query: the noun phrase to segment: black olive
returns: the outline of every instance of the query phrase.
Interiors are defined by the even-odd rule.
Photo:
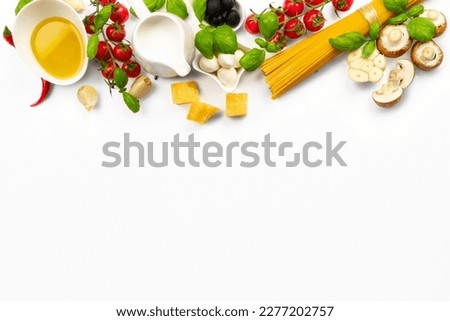
[[[211,25],[216,27],[222,25],[224,23],[223,16],[219,14],[219,15],[214,16],[209,18],[209,22]]]
[[[240,15],[238,11],[234,9],[231,9],[225,17],[224,22],[228,25],[233,28],[237,27],[241,19]]]
[[[205,15],[207,18],[211,18],[218,15],[222,13],[221,1],[219,0],[208,0],[207,3],[207,5]]]
[[[227,12],[232,9],[235,5],[235,0],[221,0],[222,8],[223,11],[227,11]]]

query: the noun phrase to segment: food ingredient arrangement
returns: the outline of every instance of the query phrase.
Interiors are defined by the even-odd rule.
[[[398,103],[407,88],[411,85],[417,68],[426,71],[434,70],[442,63],[444,55],[435,38],[443,34],[447,27],[446,17],[441,11],[426,8],[420,4],[423,0],[375,0],[326,28],[326,19],[322,10],[330,3],[338,15],[351,9],[354,0],[286,0],[278,6],[272,3],[259,13],[253,11],[245,17],[241,3],[234,0],[193,0],[192,8],[199,25],[192,42],[192,48],[197,50],[195,57],[189,53],[189,46],[185,48],[187,63],[192,64],[195,70],[215,80],[226,92],[225,116],[240,117],[247,115],[248,97],[247,93],[234,93],[243,74],[261,68],[275,100],[339,55],[343,51],[347,51],[348,76],[353,81],[360,83],[368,82],[377,83],[383,79],[388,59],[398,59],[395,67],[390,71],[387,82],[372,94],[373,102],[382,107],[391,107]],[[95,61],[101,76],[111,92],[117,91],[125,104],[135,114],[141,109],[140,100],[150,94],[153,85],[149,75],[158,76],[158,64],[151,65],[134,54],[133,41],[129,41],[126,24],[135,11],[116,0],[91,0],[91,12],[85,15],[80,28],[78,21],[57,13],[38,22],[24,43],[22,33],[17,50],[21,55],[30,48],[34,59],[42,70],[42,95],[32,106],[37,106],[45,100],[52,85],[50,78],[56,84],[78,79],[87,67],[87,59]],[[187,119],[203,124],[220,112],[220,108],[201,101],[197,83],[190,81],[173,81],[172,86],[172,102],[178,105],[190,105]],[[183,0],[142,0],[149,13],[162,11],[161,15],[173,15],[181,21],[189,16],[187,5]],[[98,99],[97,89],[83,84],[77,91],[77,99],[89,111],[96,107]],[[254,48],[249,48],[239,43],[236,31],[243,24],[247,32],[254,36]],[[24,20],[25,11],[31,7],[32,0],[20,0],[16,8],[17,21]],[[86,10],[83,0],[63,0],[79,13]],[[15,46],[12,32],[5,26],[3,37],[10,45]],[[60,58],[70,51],[70,59],[64,61]],[[62,4],[61,0],[45,0],[53,4]],[[266,60],[267,53],[273,56]],[[143,5],[134,0],[135,5]]]

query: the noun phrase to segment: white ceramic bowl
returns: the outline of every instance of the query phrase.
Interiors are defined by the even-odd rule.
[[[215,81],[225,92],[229,93],[234,92],[237,88],[239,84],[241,78],[245,71],[242,67],[238,69],[236,82],[231,86],[225,86],[219,79],[216,74],[212,73],[209,73],[202,70],[199,65],[199,61],[202,56],[202,54],[198,52],[193,62],[193,68],[198,72],[209,77]],[[250,49],[240,44],[239,45],[239,49],[240,49],[245,52],[244,53],[248,51]]]
[[[35,0],[24,7],[17,15],[13,30],[14,39],[16,48],[19,54],[26,62],[32,70],[45,80],[57,85],[70,85],[80,80],[86,72],[88,64],[88,59],[86,55],[84,58],[84,63],[80,71],[74,77],[67,79],[58,79],[49,74],[38,62],[33,54],[30,42],[31,36],[36,26],[45,19],[53,17],[59,17],[64,18],[72,22],[79,31],[84,42],[84,47],[86,47],[87,41],[87,35],[83,23],[74,9],[66,3],[60,0]]]

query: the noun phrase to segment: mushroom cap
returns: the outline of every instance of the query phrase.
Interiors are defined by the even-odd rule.
[[[393,106],[400,101],[403,91],[402,87],[396,86],[393,83],[389,82],[388,84],[384,84],[381,89],[381,90],[373,92],[372,97],[372,98],[377,105],[381,107],[389,108]]]
[[[377,41],[377,48],[384,56],[392,58],[396,58],[401,56],[408,51],[412,44],[412,40],[409,35],[406,25],[387,25],[381,30],[380,35]]]
[[[428,9],[424,11],[424,13],[420,16],[430,19],[436,27],[436,32],[435,37],[437,37],[441,35],[446,31],[447,27],[447,21],[445,15],[441,12],[436,10]]]
[[[424,43],[417,42],[413,47],[411,53],[411,59],[414,64],[419,68],[423,70],[428,71],[432,70],[440,66],[443,60],[444,56],[442,49],[439,47],[435,41],[431,40],[431,41]]]
[[[389,81],[399,86],[403,89],[405,89],[410,86],[415,76],[415,71],[414,64],[409,60],[405,59],[401,59],[397,61],[397,67],[390,72]]]

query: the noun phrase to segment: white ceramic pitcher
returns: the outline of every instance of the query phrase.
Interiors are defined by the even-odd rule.
[[[140,19],[133,32],[132,41],[135,57],[145,70],[153,75],[165,78],[169,78],[178,76],[183,77],[190,73],[195,51],[194,38],[194,33],[187,23],[177,16],[170,13],[162,12],[151,13],[142,0],[129,0],[130,4]]]

